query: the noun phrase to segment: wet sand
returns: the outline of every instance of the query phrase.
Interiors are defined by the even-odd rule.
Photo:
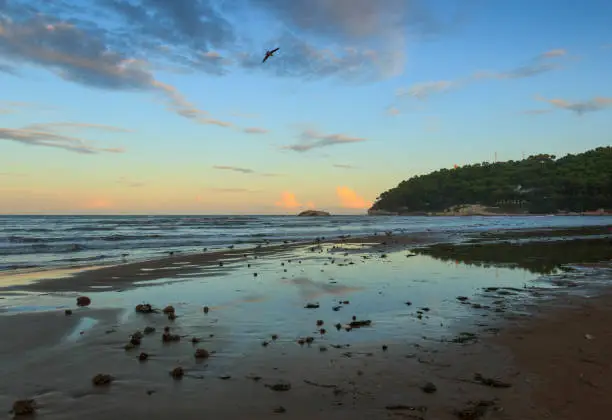
[[[62,309],[38,313],[16,313],[0,316],[0,409],[9,410],[15,399],[34,398],[39,418],[52,419],[128,417],[154,419],[207,417],[237,419],[293,418],[350,419],[408,418],[413,419],[546,419],[608,419],[610,406],[604,391],[610,387],[608,350],[612,345],[612,296],[585,298],[593,293],[586,287],[481,289],[478,296],[447,302],[471,314],[437,335],[428,328],[441,321],[436,307],[422,309],[426,296],[412,294],[416,300],[407,315],[386,328],[398,328],[398,334],[386,336],[371,333],[385,328],[383,319],[375,319],[371,328],[335,331],[335,319],[348,323],[352,314],[368,313],[363,299],[375,301],[382,295],[389,305],[405,303],[395,289],[370,289],[355,295],[336,313],[321,293],[339,300],[350,294],[350,283],[338,285],[304,277],[309,272],[308,249],[298,256],[305,263],[277,264],[295,250],[279,249],[255,262],[252,254],[247,260],[254,265],[272,259],[277,277],[289,266],[286,282],[299,286],[300,299],[323,299],[321,309],[288,311],[283,323],[295,326],[295,334],[278,330],[279,324],[270,324],[265,333],[240,335],[236,326],[224,321],[230,310],[211,305],[210,313],[204,313],[201,306],[168,300],[155,302],[161,307],[172,302],[179,316],[171,322],[163,313],[141,314],[122,302],[123,309],[97,308],[97,295],[90,289],[93,302],[90,308],[75,308],[74,299],[78,294],[68,294],[74,314],[66,316]],[[367,264],[348,266],[351,248],[335,250],[334,276],[367,270],[387,276],[405,266],[394,262],[417,260],[393,249],[400,244],[381,237],[355,240],[356,249],[363,253],[362,241],[371,257]],[[75,290],[76,284],[101,285],[115,282],[106,272],[95,274],[95,270],[68,279],[44,281],[37,285],[63,285],[64,290]],[[218,268],[218,256],[210,260],[211,276],[248,264],[237,252],[235,261]],[[142,273],[141,268],[163,268],[194,256],[181,256],[130,268],[132,274]],[[124,350],[131,334],[150,325],[156,331],[144,336],[137,349]],[[95,387],[90,380],[97,373],[108,373],[116,378],[109,386]],[[422,334],[405,336],[400,324],[414,322],[417,315]],[[163,328],[182,337],[178,342],[162,343]],[[481,383],[492,377],[512,386],[495,388]],[[200,361],[193,356],[198,347],[212,352],[209,358]],[[176,380],[169,373],[178,365],[186,369],[184,378]],[[233,345],[238,338],[251,337],[253,342],[244,346]],[[295,338],[313,336],[313,343],[300,345]],[[326,334],[318,333],[317,318],[325,321]],[[121,287],[130,286],[128,272],[123,271]],[[250,318],[259,318],[258,306],[251,307]],[[273,390],[274,386],[290,383],[290,390]],[[141,351],[150,354],[146,362],[137,360]],[[429,381],[436,386],[435,392],[424,392]],[[372,340],[354,340],[371,334]],[[145,279],[158,278],[146,271]],[[194,336],[202,341],[191,343]]]

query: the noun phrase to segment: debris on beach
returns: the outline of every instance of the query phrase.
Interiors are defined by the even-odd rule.
[[[203,309],[203,311],[206,315],[209,311],[210,310],[208,306],[204,306]]]
[[[585,334],[585,339],[589,340],[593,340],[595,337],[590,334]]]
[[[338,311],[343,307],[339,305],[335,306],[332,308],[334,311]]]
[[[276,334],[272,334],[271,336],[272,340],[276,340],[278,339],[278,335]]]
[[[404,303],[408,306],[411,306],[412,304],[412,302],[411,301],[407,301]]]
[[[108,374],[97,374],[92,378],[92,382],[94,386],[100,386],[109,385],[114,379],[114,377]]]
[[[318,326],[322,326],[324,323],[324,321],[322,320],[317,320],[316,325]]]
[[[465,302],[470,299],[469,298],[465,296],[457,296],[459,297],[455,298],[461,302]]]
[[[275,408],[274,408],[273,412],[279,414],[285,413],[287,411],[283,406],[279,406]]]
[[[182,367],[175,367],[170,373],[171,376],[175,379],[182,379],[182,378],[184,375],[184,371]]]
[[[264,347],[267,347],[269,345],[269,341],[264,340],[262,343],[263,348]]]
[[[24,400],[18,400],[13,403],[12,409],[11,413],[15,416],[30,415],[34,414],[36,409],[36,402],[32,399],[26,399]]]
[[[144,328],[144,334],[146,335],[154,333],[156,329],[154,327],[148,326]]]
[[[192,337],[191,342],[194,344],[199,343],[201,341],[200,338],[194,337]]]
[[[168,316],[167,316],[170,321],[174,321],[177,317],[175,313],[173,312],[171,313],[169,313]]]
[[[68,316],[73,314],[71,313],[73,313],[71,309],[66,309],[65,311],[65,315]]]
[[[220,374],[219,379],[223,380],[227,380],[231,379],[231,375],[224,374],[226,375],[221,375]]]
[[[204,359],[210,357],[210,353],[207,350],[202,348],[197,348],[199,349],[196,349],[194,356],[197,359]]]
[[[432,383],[431,382],[427,382],[424,386],[421,387],[421,390],[426,393],[430,393],[428,394],[434,393],[437,391],[437,387]]]
[[[285,391],[289,391],[291,388],[291,384],[288,382],[284,381],[280,381],[274,384],[267,384],[265,385],[266,387],[271,389],[271,390],[280,392]]]
[[[388,346],[386,345],[382,345],[382,349],[383,351],[387,351],[388,350]]]
[[[175,308],[173,306],[169,305],[170,306],[166,306],[163,310],[163,313],[167,315],[170,314],[174,314],[175,312]]]
[[[475,381],[487,386],[495,388],[507,388],[512,387],[512,384],[495,379],[483,377],[480,373],[475,373],[474,375],[474,379]]]
[[[145,304],[140,304],[136,305],[135,310],[136,312],[141,313],[154,313],[155,311],[151,305],[147,303]]]
[[[138,357],[139,361],[144,361],[148,360],[149,355],[147,353],[143,352],[141,352]]]
[[[462,344],[477,340],[477,336],[473,333],[465,332],[461,332],[458,337],[455,337],[452,341],[453,343],[457,343]]]
[[[304,308],[309,309],[315,309],[320,307],[319,303],[307,303],[304,307]]]
[[[85,296],[80,296],[78,297],[77,298],[77,306],[82,307],[88,306],[91,304],[91,300],[89,297]]]

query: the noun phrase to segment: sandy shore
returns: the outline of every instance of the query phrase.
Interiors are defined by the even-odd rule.
[[[32,398],[36,402],[38,419],[106,419],[112,416],[140,419],[193,418],[261,419],[281,417],[296,419],[380,419],[387,418],[430,419],[608,419],[610,404],[604,392],[611,383],[608,349],[612,347],[612,295],[604,293],[590,299],[590,289],[573,285],[568,288],[486,289],[479,300],[458,300],[448,303],[471,312],[439,338],[430,327],[441,321],[436,308],[420,309],[421,336],[389,336],[347,344],[350,339],[368,331],[336,332],[333,323],[338,316],[350,323],[350,315],[368,311],[358,299],[375,300],[385,289],[366,291],[339,311],[297,309],[300,319],[284,319],[315,339],[311,344],[299,344],[294,334],[284,333],[273,339],[278,324],[269,325],[267,336],[253,335],[251,344],[235,346],[239,331],[226,319],[231,308],[212,307],[208,315],[199,307],[173,303],[171,295],[158,305],[177,304],[178,319],[170,321],[163,313],[141,314],[121,300],[123,309],[98,308],[95,295],[91,308],[73,308],[73,315],[65,315],[63,309],[36,313],[15,313],[0,315],[0,409],[10,410],[14,400]],[[249,253],[228,252],[222,255],[177,256],[172,258],[87,271],[76,276],[19,286],[12,291],[39,292],[51,289],[70,291],[98,285],[129,287],[132,281],[154,279],[163,274],[154,272],[168,266],[201,265],[220,281],[225,270],[245,269],[252,280],[251,271],[265,270],[279,277],[288,269],[306,297],[320,293],[346,294],[350,287],[300,278],[309,254],[317,255],[317,250],[301,249],[286,246]],[[349,238],[327,258],[337,258],[334,275],[349,278],[355,270],[390,274],[404,267],[387,261],[411,261],[421,257],[408,258],[397,249],[434,242],[434,237],[377,238]],[[148,327],[156,328],[133,349],[125,350],[131,335]],[[367,264],[348,266],[352,247],[371,256]],[[94,387],[91,379],[98,373],[113,375],[112,384]],[[177,342],[162,341],[164,326],[182,338]],[[169,373],[180,365],[186,374],[175,380]],[[206,360],[193,357],[199,347],[211,354]],[[389,305],[400,298],[395,291],[385,298]],[[245,316],[258,319],[257,305]],[[417,306],[403,322],[408,322],[419,313]],[[148,353],[148,361],[137,360],[141,352]],[[297,255],[305,260],[282,263]],[[317,262],[316,271],[330,270]],[[321,327],[328,329],[327,335],[316,332]],[[316,318],[326,322],[317,327]],[[602,270],[607,264],[592,265]]]

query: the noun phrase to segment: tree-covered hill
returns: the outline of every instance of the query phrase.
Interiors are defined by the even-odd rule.
[[[451,207],[466,204],[479,204],[485,206],[499,207],[509,211],[524,211],[530,213],[550,213],[560,211],[579,212],[600,209],[612,209],[612,147],[601,147],[575,155],[568,155],[558,159],[554,155],[542,154],[531,156],[523,160],[492,163],[485,162],[452,169],[442,169],[429,174],[416,176],[402,182],[398,186],[383,193],[376,200],[370,211],[383,211],[404,213],[417,212],[440,212]]]

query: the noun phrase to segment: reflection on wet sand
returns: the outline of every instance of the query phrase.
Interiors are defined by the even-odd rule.
[[[337,284],[331,284],[312,280],[307,277],[298,277],[296,278],[280,280],[284,283],[296,286],[301,297],[306,301],[314,299],[327,294],[337,296],[347,295],[348,293],[362,291],[363,287],[348,286]]]

